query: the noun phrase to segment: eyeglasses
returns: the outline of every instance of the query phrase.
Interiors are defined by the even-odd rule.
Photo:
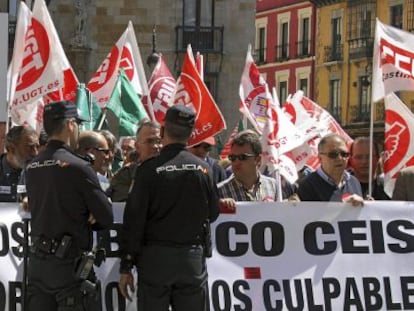
[[[233,162],[238,159],[241,161],[244,161],[251,157],[255,157],[257,156],[256,154],[246,153],[245,153],[237,155],[233,154],[228,155],[228,159],[232,162]]]
[[[320,152],[320,154],[328,156],[331,159],[335,159],[339,157],[339,155],[343,158],[347,158],[351,155],[350,154],[349,152],[341,151],[331,151],[326,153]]]
[[[108,154],[112,151],[109,149],[108,149],[96,147],[97,148],[92,148],[95,150],[102,152],[106,155],[110,155]]]

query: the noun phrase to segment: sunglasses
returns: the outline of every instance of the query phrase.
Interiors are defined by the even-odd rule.
[[[340,155],[343,158],[347,158],[351,155],[350,154],[349,152],[341,151],[330,151],[332,152],[322,153],[322,152],[319,154],[325,155],[331,159],[335,159],[339,157]]]
[[[96,147],[98,148],[92,148],[95,150],[102,152],[106,155],[110,155],[109,154],[111,150],[109,149],[102,148]]]
[[[228,155],[228,159],[232,162],[233,162],[238,159],[241,161],[244,161],[248,159],[249,158],[258,156],[256,154],[246,153],[245,153],[237,155],[233,154]]]

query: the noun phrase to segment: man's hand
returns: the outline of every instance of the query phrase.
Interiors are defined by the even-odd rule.
[[[130,301],[132,301],[132,299],[129,293],[129,291],[134,292],[135,290],[134,282],[134,278],[131,272],[127,273],[121,273],[120,278],[119,284],[118,286],[121,293],[124,298]]]
[[[222,198],[224,199],[220,199],[220,213],[231,214],[232,214],[236,212],[236,203],[234,199],[230,198]]]
[[[95,224],[96,222],[96,220],[92,214],[90,212],[88,219],[88,223],[91,225]]]
[[[351,194],[353,195],[350,195],[345,198],[343,198],[343,202],[346,203],[350,203],[352,206],[357,207],[362,207],[364,203],[364,199],[360,196],[355,194]]]
[[[30,212],[30,210],[28,202],[28,197],[26,196],[24,196],[21,201],[20,203],[23,210],[23,211],[28,212]]]

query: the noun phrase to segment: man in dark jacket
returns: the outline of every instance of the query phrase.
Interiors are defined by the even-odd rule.
[[[121,245],[120,289],[125,298],[129,298],[128,287],[134,289],[134,281],[131,269],[135,264],[138,272],[138,310],[143,311],[168,310],[170,304],[175,311],[206,310],[207,304],[207,274],[205,262],[205,252],[208,245],[208,235],[205,230],[207,221],[214,221],[219,213],[217,189],[213,181],[209,164],[186,150],[186,144],[192,132],[195,120],[195,115],[192,109],[179,105],[175,105],[167,111],[164,125],[161,130],[164,146],[159,156],[144,162],[137,170],[134,184],[125,208]]]
[[[31,227],[31,237],[32,243],[28,268],[28,293],[25,311],[88,310],[95,310],[96,306],[88,304],[94,285],[93,272],[90,268],[91,263],[85,255],[92,250],[92,231],[108,227],[113,222],[112,205],[100,187],[96,174],[90,164],[73,153],[78,141],[80,120],[75,105],[67,101],[48,104],[44,110],[44,128],[49,137],[49,141],[46,150],[36,157],[27,167],[27,186],[29,205],[32,214]]]

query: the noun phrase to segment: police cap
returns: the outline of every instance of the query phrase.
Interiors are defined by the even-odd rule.
[[[74,118],[78,120],[79,121],[88,121],[81,117],[80,116],[77,107],[75,104],[69,101],[60,101],[56,102],[53,102],[49,104],[47,104],[44,108],[43,116],[44,120],[49,119],[57,120],[58,119],[65,119]]]
[[[190,128],[194,127],[196,116],[194,110],[190,108],[183,105],[175,104],[177,105],[174,105],[168,109],[165,118],[165,122],[167,122]]]

